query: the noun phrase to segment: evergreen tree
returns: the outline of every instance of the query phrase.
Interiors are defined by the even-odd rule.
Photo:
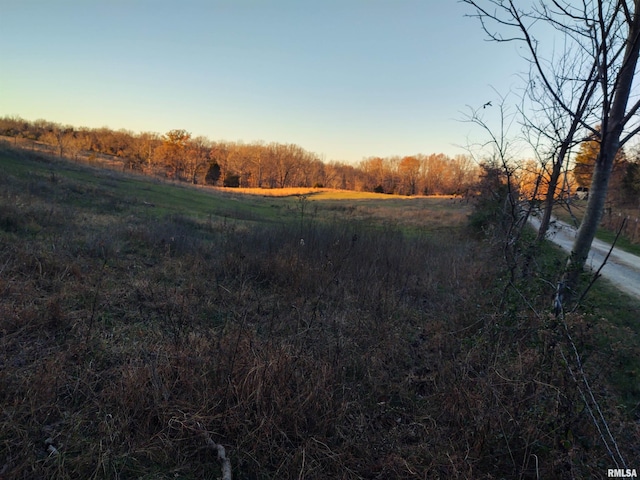
[[[227,173],[223,181],[223,186],[225,187],[229,187],[238,188],[240,185],[240,177],[239,175],[234,173],[235,172],[227,172]]]
[[[593,175],[596,160],[600,152],[600,142],[599,135],[594,134],[587,140],[581,143],[575,159],[575,164],[573,174],[579,187],[590,187]],[[620,148],[617,153],[614,160],[613,169],[614,173],[620,170],[620,166],[626,163],[626,155],[624,149]],[[596,128],[600,133],[600,125]]]
[[[208,185],[215,185],[219,179],[221,175],[221,171],[220,167],[217,162],[212,162],[210,165],[205,177],[205,183]]]
[[[574,176],[579,187],[589,187],[591,183],[595,162],[600,150],[600,144],[599,139],[593,136],[590,139],[585,141],[580,144],[579,151],[575,159]]]
[[[626,168],[625,175],[622,182],[623,189],[627,200],[638,200],[640,197],[640,163],[636,162],[629,162]]]

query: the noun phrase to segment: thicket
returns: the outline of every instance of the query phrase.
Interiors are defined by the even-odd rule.
[[[609,324],[575,313],[563,326],[544,312],[549,286],[533,279],[541,299],[524,307],[501,289],[505,266],[495,240],[473,238],[459,230],[407,234],[399,225],[365,225],[348,216],[304,214],[300,207],[290,222],[275,224],[213,220],[203,223],[182,214],[155,218],[136,213],[132,205],[99,189],[84,189],[82,181],[56,174],[54,165],[23,178],[0,172],[0,475],[10,478],[219,478],[221,469],[211,442],[224,445],[235,478],[598,478],[613,462],[582,398],[583,386],[572,377],[580,371],[567,341],[565,327],[578,345],[591,345],[594,337],[615,335]],[[591,350],[582,364],[622,454],[630,461],[640,459],[633,413],[622,408],[608,378],[620,370],[613,360],[634,352],[630,343]],[[538,273],[555,266],[551,260]]]

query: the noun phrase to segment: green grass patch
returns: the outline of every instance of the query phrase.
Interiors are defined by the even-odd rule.
[[[41,187],[43,199],[55,193],[62,204],[81,209],[126,212],[157,218],[174,214],[185,214],[203,220],[212,218],[267,222],[280,220],[288,217],[287,213],[275,202],[254,197],[240,199],[236,196],[222,195],[211,189],[199,188],[167,182],[143,176],[123,173],[74,164],[63,160],[49,159],[4,153],[0,153],[0,164],[5,182],[9,182],[11,176]]]
[[[640,244],[631,242],[629,239],[622,235],[618,237],[617,242],[616,237],[617,233],[612,231],[600,228],[597,233],[596,238],[605,242],[611,244],[616,241],[616,247],[627,252],[640,256]]]
[[[598,279],[580,307],[580,311],[584,313],[585,324],[585,337],[591,341],[583,346],[588,357],[598,356],[601,363],[603,369],[608,372],[620,398],[629,413],[637,412],[640,407],[640,301],[621,292],[605,279]]]
[[[598,278],[590,289],[575,313],[567,313],[567,320],[585,365],[593,376],[607,375],[628,415],[635,415],[640,405],[640,325],[640,300],[632,297],[622,292],[604,278]],[[550,241],[546,241],[540,248],[536,259],[537,281],[531,282],[526,294],[552,300],[554,292],[554,284],[548,280],[558,278],[567,258],[567,253]],[[580,298],[592,279],[591,274],[584,272],[575,299]]]
[[[559,219],[577,228],[581,221],[587,204],[587,200],[573,199],[570,209],[562,205],[557,205],[553,211],[554,215]],[[613,228],[605,228],[601,226],[596,233],[596,238],[608,243],[612,243],[615,239],[619,227],[623,217],[617,217],[614,219],[609,219],[606,212],[603,222],[610,224]],[[639,238],[633,238],[623,233],[617,240],[616,245],[620,249],[636,255],[640,255],[640,243],[638,243]],[[631,223],[628,225],[631,236],[637,234],[635,224],[635,217],[632,216]]]

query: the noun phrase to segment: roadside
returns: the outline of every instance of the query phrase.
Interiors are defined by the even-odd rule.
[[[605,209],[600,225],[596,234],[596,238],[610,244],[615,238],[617,232],[621,229],[621,234],[616,243],[616,247],[640,257],[640,209],[631,207],[626,205],[613,207],[610,202]],[[588,200],[571,198],[570,211],[566,205],[557,205],[554,209],[553,214],[555,218],[577,228],[584,214]],[[622,222],[626,217],[627,221],[623,224]]]
[[[640,257],[624,251],[614,248],[600,274],[621,290],[628,294],[640,299]],[[569,253],[576,235],[577,229],[570,225],[555,218],[551,224],[546,237]],[[595,272],[602,264],[612,245],[598,239],[594,239],[586,265]],[[531,223],[537,230],[540,225],[540,219],[534,216],[529,219]]]

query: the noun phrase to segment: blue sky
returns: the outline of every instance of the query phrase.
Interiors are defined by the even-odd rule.
[[[482,134],[470,125],[460,122],[467,105],[478,107],[504,93],[520,84],[516,75],[526,69],[526,64],[517,54],[514,46],[487,42],[477,20],[465,17],[470,7],[453,0],[211,0],[207,1],[123,0],[0,0],[0,115],[18,115],[29,120],[42,118],[70,125],[160,132],[179,127],[214,140],[295,143],[327,160],[357,162],[363,157],[439,153],[454,155],[466,152],[460,146]]]

